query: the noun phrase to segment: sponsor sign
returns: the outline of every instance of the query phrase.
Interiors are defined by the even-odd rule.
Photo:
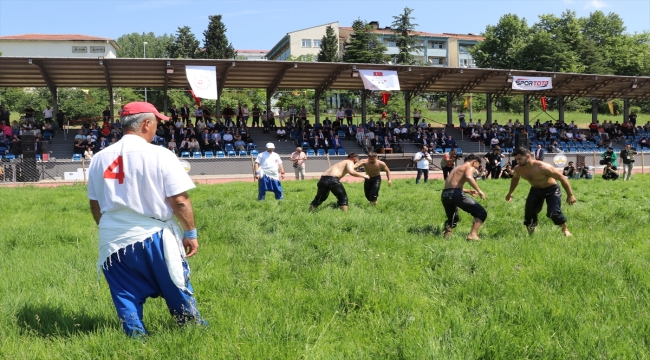
[[[563,154],[565,153],[560,153],[556,155],[555,156],[553,160],[553,161],[556,167],[562,167],[562,168],[566,166],[568,162],[567,157]]]
[[[541,77],[519,76],[513,76],[512,89],[530,91],[535,91],[552,89],[552,77]]]
[[[365,89],[369,90],[380,91],[400,90],[399,79],[398,81],[397,71],[389,70],[359,70],[359,72],[363,81]]]

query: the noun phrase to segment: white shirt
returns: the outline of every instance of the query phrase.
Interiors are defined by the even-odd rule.
[[[106,212],[118,212],[129,209],[133,212],[144,217],[159,219],[165,221],[173,218],[173,210],[167,198],[181,193],[196,187],[176,156],[171,152],[161,147],[147,143],[146,140],[136,135],[127,134],[115,144],[94,155],[89,168],[88,195],[89,199],[98,201],[102,214]]]
[[[414,160],[417,161],[417,168],[420,169],[429,169],[430,161],[431,157],[428,153],[426,154],[422,152],[418,152],[414,157]]]
[[[180,121],[178,121],[175,123],[175,127],[180,129],[181,128],[184,126],[184,122]]]
[[[203,111],[200,109],[196,109],[195,112],[195,116],[198,117],[202,117],[203,115]]]
[[[265,175],[273,179],[280,180],[279,167],[282,163],[280,156],[275,152],[271,153],[264,151],[258,155],[255,161],[260,166],[261,176]]]
[[[341,118],[345,117],[345,112],[342,110],[337,110],[336,115],[336,117],[340,119]]]
[[[53,110],[49,109],[47,109],[43,110],[44,119],[45,118],[52,118],[53,116]]]

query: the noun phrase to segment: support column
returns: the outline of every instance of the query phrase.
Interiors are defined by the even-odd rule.
[[[630,108],[630,101],[627,97],[624,101],[623,118],[624,116],[623,122],[627,122],[629,118]]]
[[[361,99],[362,122],[362,124],[366,125],[367,105],[367,97],[368,93],[366,90],[362,90]]]
[[[266,98],[266,110],[268,114],[268,111],[271,111],[271,100],[273,93],[267,91]]]
[[[111,115],[113,118],[115,116],[114,107],[114,95],[112,86],[109,86],[108,88],[109,102],[110,102],[109,107]],[[55,111],[58,112],[58,110],[56,104],[58,103],[58,99],[55,99]],[[58,95],[58,90],[57,92],[57,97]]]
[[[315,123],[318,124],[320,123],[320,101],[321,95],[319,91],[317,90],[316,89],[314,98],[315,104],[314,103],[315,117]]]
[[[168,89],[166,85],[165,86],[163,90],[164,91],[163,98],[163,114],[166,115],[168,114]],[[111,113],[113,113],[112,108],[112,104],[111,107]],[[108,88],[111,90],[109,90],[112,94],[112,89]],[[112,95],[111,98],[112,100]]]
[[[530,119],[530,102],[529,95],[522,95],[524,96],[524,100],[523,104],[524,108],[524,125],[527,126],[529,125]]]
[[[55,91],[53,95],[53,110],[54,118],[56,118],[56,114],[58,113],[58,100],[59,102],[58,95],[58,89],[59,88],[55,87]],[[110,111],[111,109],[111,114],[113,114],[113,104],[111,100],[111,106]],[[112,94],[112,88],[110,88],[110,90],[109,94],[113,95]],[[112,101],[112,97],[111,95],[111,99]]]
[[[489,93],[487,94],[486,95],[486,123],[489,125],[493,124],[492,123],[492,106],[493,102],[492,95],[493,94]]]
[[[563,96],[559,96],[558,99],[558,105],[559,119],[563,124],[565,121],[565,105],[564,98]]]
[[[452,126],[453,124],[453,96],[451,92],[447,92],[447,102],[446,106],[447,112],[447,125]]]
[[[410,124],[411,108],[411,92],[406,91],[405,93],[404,91],[405,105],[405,118],[406,124]]]
[[[215,113],[216,119],[221,120],[221,107],[220,102],[221,94],[218,94],[218,98],[215,102],[216,110],[215,108]]]
[[[592,123],[597,123],[598,119],[598,100],[594,98],[593,100],[592,98]]]

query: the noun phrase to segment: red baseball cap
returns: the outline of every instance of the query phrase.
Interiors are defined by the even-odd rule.
[[[163,120],[168,120],[170,118],[158,112],[154,105],[147,102],[133,102],[126,104],[123,108],[121,112],[121,116],[125,116],[143,113],[153,113],[158,119]]]

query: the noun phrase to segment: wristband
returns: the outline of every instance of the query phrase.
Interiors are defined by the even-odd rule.
[[[184,232],[184,237],[190,239],[196,239],[197,237],[197,229],[195,228],[191,230],[189,230]]]
[[[281,172],[281,175],[284,175],[285,173],[286,172]]]

